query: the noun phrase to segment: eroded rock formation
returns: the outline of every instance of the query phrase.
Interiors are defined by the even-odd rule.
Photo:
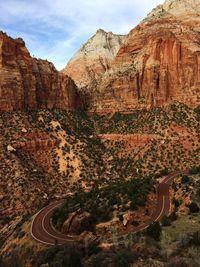
[[[74,55],[62,72],[70,76],[75,82],[78,87],[85,91],[90,92],[95,88],[97,84],[99,79],[105,71],[109,70],[110,66],[118,51],[124,41],[125,37],[124,35],[116,35],[111,32],[106,32],[100,28],[94,36],[90,38],[88,42],[82,46],[78,52]]]
[[[134,108],[138,108],[158,106],[163,106],[173,101],[177,101],[185,103],[191,106],[195,106],[199,101],[198,97],[200,93],[200,21],[199,17],[200,13],[200,8],[199,1],[195,0],[167,0],[164,5],[160,5],[155,9],[135,28],[130,32],[112,64],[111,69],[106,72],[98,87],[98,91],[94,96],[92,107],[93,111],[103,112],[122,111]]]
[[[36,153],[39,150],[43,150],[41,151],[47,150],[51,150],[57,146],[58,142],[57,140],[47,139],[39,139],[37,140],[31,140],[23,142],[19,142],[15,144],[13,144],[13,147],[17,150],[23,150],[23,151]]]
[[[55,68],[53,64],[45,60],[32,58],[26,47],[24,42],[21,38],[13,39],[2,32],[0,32],[0,110],[6,111],[17,110],[24,110],[40,108],[53,108],[72,109],[78,107],[81,101],[77,92],[77,89],[73,81],[68,76],[60,74]]]
[[[107,140],[116,142],[120,142],[122,141],[131,145],[132,146],[138,147],[143,146],[151,142],[151,141],[159,138],[157,135],[153,134],[100,134],[99,137],[103,140]]]
[[[70,214],[68,219],[64,222],[62,229],[62,233],[69,234],[74,234],[78,235],[82,233],[83,231],[87,230],[91,227],[92,223],[91,214],[87,212],[81,212],[83,213],[78,212],[74,212]]]
[[[164,4],[157,7],[136,27],[129,33],[127,37],[99,30],[74,56],[63,71],[58,72],[51,62],[43,60],[32,58],[26,48],[23,40],[19,38],[14,40],[2,32],[0,34],[0,110],[8,111],[13,110],[23,110],[41,108],[54,108],[71,109],[82,106],[86,107],[90,106],[90,112],[109,113],[120,111],[129,111],[135,108],[147,108],[163,106],[175,101],[181,102],[191,106],[199,105],[200,85],[200,6],[198,0],[166,0]],[[80,97],[80,91],[88,94],[89,98]],[[80,88],[79,93],[75,83]]]

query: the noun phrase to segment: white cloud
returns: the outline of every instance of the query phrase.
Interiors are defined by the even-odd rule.
[[[107,31],[112,31],[115,33],[126,34],[143,18],[150,12],[153,7],[163,2],[162,0],[86,0],[37,0],[33,1],[19,0],[8,0],[0,3],[1,14],[0,23],[2,30],[6,30],[10,34],[18,35],[24,37],[28,47],[34,55],[38,55],[38,57],[46,58],[54,62],[59,69],[63,67],[72,55],[98,28],[102,28]]]

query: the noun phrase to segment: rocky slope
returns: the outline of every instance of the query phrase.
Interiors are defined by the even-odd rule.
[[[53,64],[45,60],[37,59],[31,57],[26,47],[24,42],[21,38],[13,39],[2,32],[0,32],[0,110],[4,111],[17,110],[23,110],[41,108],[54,108],[71,109],[80,105],[80,101],[75,84],[69,77],[58,73]]]
[[[162,5],[160,5],[155,9],[135,28],[129,33],[124,44],[120,49],[109,71],[106,72],[98,87],[99,91],[95,93],[92,106],[93,111],[108,112],[119,110],[123,111],[137,107],[143,107],[162,106],[174,101],[182,102],[192,106],[198,104],[198,100],[200,80],[200,21],[199,17],[200,13],[200,8],[199,1],[184,0],[180,1],[168,0]]]
[[[101,77],[104,72],[108,70],[119,49],[125,40],[125,36],[121,35],[116,35],[111,32],[106,32],[100,28],[94,36],[89,39],[87,43],[83,45],[79,51],[74,55],[62,72],[70,76],[75,82],[78,87],[83,89],[87,91],[91,91],[97,84],[97,80]]]
[[[31,217],[46,204],[55,200],[67,197],[73,193],[77,196],[70,204],[66,201],[68,207],[75,207],[75,210],[67,210],[62,213],[64,221],[68,213],[79,211],[79,206],[76,206],[77,202],[88,212],[99,213],[98,219],[103,218],[103,223],[99,222],[97,226],[98,233],[104,233],[107,226],[108,234],[116,228],[118,233],[132,231],[135,223],[139,223],[152,213],[154,205],[154,198],[148,198],[145,206],[133,211],[134,215],[126,208],[129,201],[123,194],[122,188],[130,188],[129,179],[141,181],[147,176],[155,183],[157,178],[169,172],[180,169],[186,169],[199,165],[199,121],[200,109],[193,109],[181,104],[174,104],[164,108],[158,108],[147,110],[136,110],[130,114],[123,114],[117,113],[111,117],[94,114],[89,115],[82,111],[42,110],[23,112],[0,112],[0,192],[0,256],[0,266],[11,267],[14,259],[20,267],[40,266],[40,264],[28,264],[39,257],[38,250],[46,249],[30,236],[30,225]],[[82,212],[66,221],[64,231],[73,233],[82,222]],[[135,199],[135,190],[129,190],[135,203],[145,203],[140,201],[146,195],[141,192],[142,188],[146,192],[146,186],[142,187]],[[16,148],[15,152],[8,151],[8,145]],[[187,196],[193,190],[187,185]],[[6,263],[1,266],[1,258]],[[182,223],[182,232],[186,224]],[[57,220],[58,227],[62,220]],[[125,219],[130,221],[126,226]],[[179,201],[183,199],[179,193]],[[198,220],[196,216],[197,226],[199,230]],[[104,215],[110,215],[105,220]],[[15,259],[15,252],[19,256]],[[141,255],[146,255],[143,251]],[[154,266],[150,264],[146,266]]]

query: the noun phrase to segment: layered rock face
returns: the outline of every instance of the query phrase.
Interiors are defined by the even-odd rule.
[[[6,111],[17,110],[24,110],[40,108],[53,108],[72,109],[78,107],[80,104],[80,99],[74,82],[68,76],[64,76],[57,71],[52,63],[45,60],[36,59],[31,57],[25,45],[24,41],[20,38],[14,40],[1,31],[0,33],[0,110]]]
[[[179,101],[191,106],[199,104],[200,86],[200,21],[199,17],[200,13],[200,4],[198,0],[168,0],[162,5],[160,5],[149,14],[145,20],[129,33],[124,44],[120,49],[109,71],[106,72],[98,87],[98,92],[94,96],[92,106],[92,111],[102,112],[125,111],[130,110],[134,108],[153,107],[163,106],[173,101]]]
[[[89,39],[89,41],[85,44],[80,49],[69,62],[62,72],[70,76],[75,82],[78,87],[87,92],[91,92],[95,88],[97,84],[99,79],[105,71],[109,70],[110,66],[118,51],[125,39],[125,35],[116,35],[111,32],[106,32],[100,28],[93,37]]]
[[[143,146],[149,143],[153,140],[158,139],[158,136],[154,134],[100,134],[99,137],[103,140],[108,140],[116,142],[124,142],[131,145],[132,146],[138,147]]]

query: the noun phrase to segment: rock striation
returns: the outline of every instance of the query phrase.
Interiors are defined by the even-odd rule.
[[[70,76],[75,82],[78,87],[87,92],[91,92],[91,90],[95,88],[97,84],[99,79],[110,67],[112,62],[125,39],[125,35],[117,35],[110,32],[106,32],[100,28],[94,36],[89,39],[87,43],[83,45],[80,49],[72,58],[62,72]]]
[[[98,86],[98,90],[93,95],[91,110],[99,112],[127,111],[136,108],[147,108],[163,106],[175,101],[181,102],[191,106],[195,106],[199,103],[200,87],[200,6],[199,0],[168,0],[162,5],[160,5],[149,14],[138,26],[131,30],[116,56],[110,68],[104,75]]]
[[[158,135],[152,134],[100,134],[99,136],[101,139],[106,141],[107,140],[117,142],[123,142],[127,143],[132,146],[139,147],[143,146],[149,143],[154,140],[159,138]]]
[[[54,65],[46,60],[37,59],[32,57],[28,51],[23,40],[21,38],[13,39],[2,32],[0,32],[0,110],[4,111],[21,110],[25,110],[41,108],[46,108],[50,109],[54,108],[71,109],[75,108],[81,105],[81,101],[78,93],[77,88],[72,79],[59,73],[55,68]]]
[[[31,57],[25,45],[24,41],[20,38],[14,40],[0,31],[0,110],[8,111],[13,110],[25,110],[41,108],[51,108],[72,109],[79,107],[89,107],[89,111],[101,113],[128,112],[136,108],[147,108],[164,106],[176,101],[181,102],[193,107],[199,105],[200,84],[200,0],[166,0],[163,5],[158,6],[137,26],[126,36],[118,35],[100,30],[85,44],[81,48],[68,63],[64,70],[58,72],[51,62]]]

